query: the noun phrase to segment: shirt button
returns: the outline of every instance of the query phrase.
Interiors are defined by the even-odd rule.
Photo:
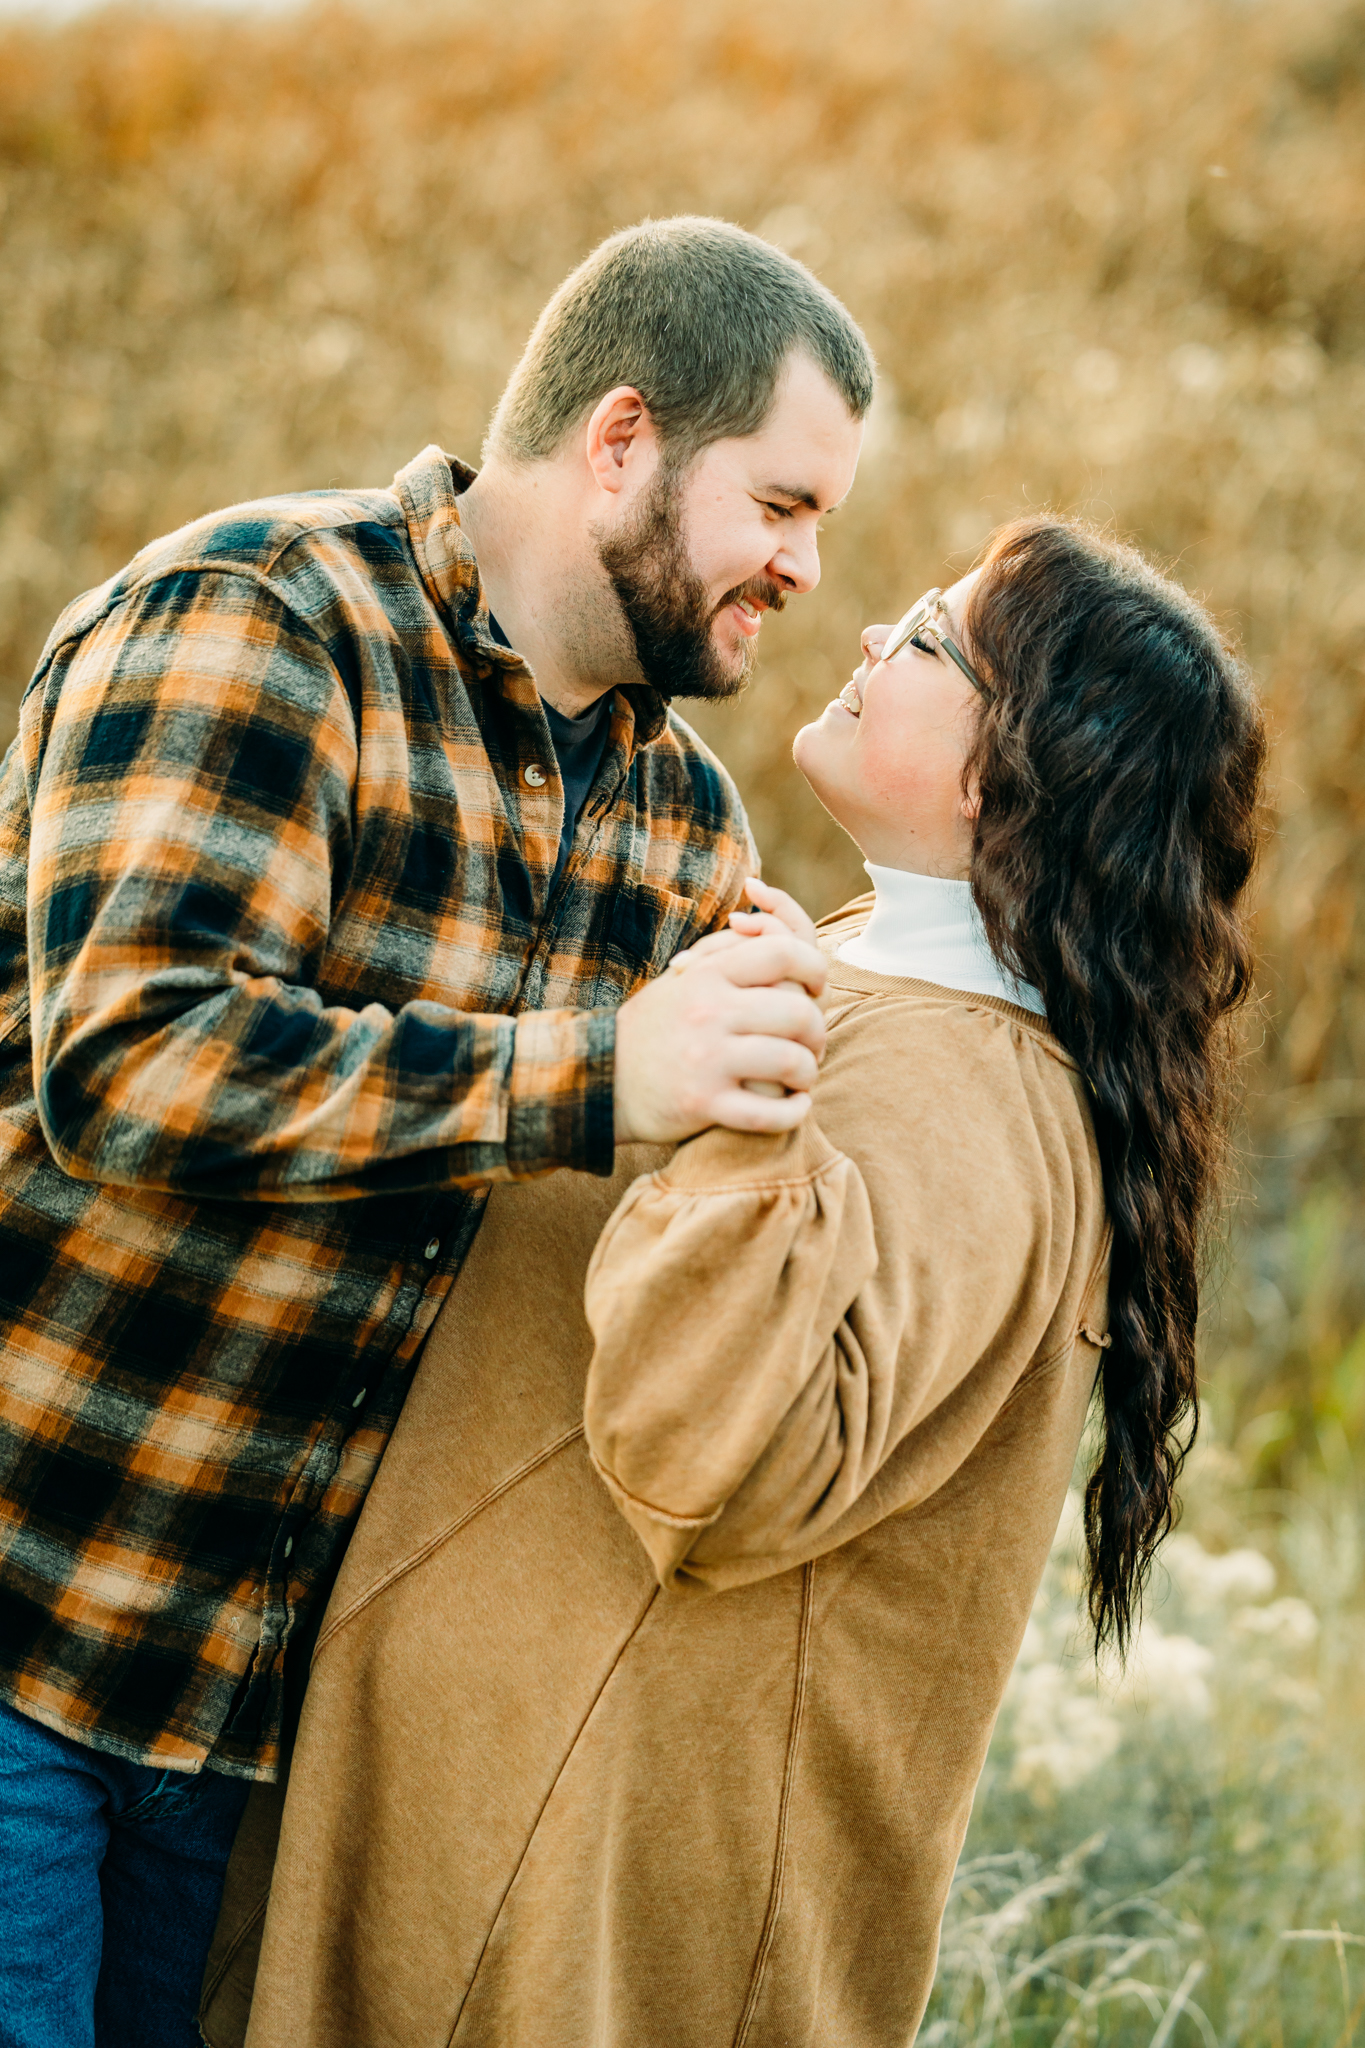
[[[359,1408],[364,1400],[368,1391],[367,1388],[362,1388],[352,1402],[353,1409]]]
[[[433,1237],[427,1244],[424,1250],[424,1258],[429,1261],[435,1260],[441,1249],[439,1238]]]
[[[284,1555],[287,1559],[292,1553],[294,1545],[294,1540],[291,1535],[286,1541],[284,1548]]]
[[[522,770],[523,779],[527,786],[534,789],[541,789],[546,783],[548,778],[543,767],[535,763],[531,763],[524,766]]]

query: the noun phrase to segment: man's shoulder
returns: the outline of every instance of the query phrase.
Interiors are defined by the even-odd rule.
[[[278,599],[311,611],[347,567],[362,567],[368,557],[406,552],[406,520],[397,494],[389,488],[302,491],[248,500],[201,516],[146,544],[124,568],[68,605],[55,624],[44,654],[85,633],[125,599],[149,585],[174,576],[235,574],[273,588]]]
[[[137,580],[178,569],[224,567],[270,574],[279,568],[282,559],[301,544],[325,545],[330,541],[351,544],[363,528],[405,528],[404,512],[395,492],[388,488],[302,491],[249,500],[202,516],[145,546],[122,573],[125,579]]]

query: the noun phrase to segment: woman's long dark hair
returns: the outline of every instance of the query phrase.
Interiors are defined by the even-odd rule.
[[[1265,737],[1247,674],[1203,609],[1138,555],[1077,522],[1043,516],[1017,521],[992,536],[963,621],[978,672],[990,686],[966,773],[981,789],[970,878],[992,947],[1007,967],[1040,990],[1051,1027],[1087,1078],[1111,1224],[1110,1347],[1102,1356],[1103,1441],[1085,1496],[1090,1612],[1097,1641],[1126,1650],[1154,1551],[1173,1523],[1175,1482],[1197,1426],[1196,1332],[1201,1226],[1223,1153],[1231,1056],[1229,1014],[1249,992],[1253,962],[1241,905],[1256,855]]]

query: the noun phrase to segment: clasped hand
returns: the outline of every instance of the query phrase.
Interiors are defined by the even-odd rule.
[[[731,913],[729,929],[711,934],[675,958],[667,971],[628,1000],[618,1013],[615,1076],[615,1131],[617,1142],[677,1142],[717,1123],[740,1132],[788,1131],[804,1119],[825,1042],[825,1022],[816,1000],[826,984],[826,963],[815,941],[815,926],[792,897],[753,878],[745,886],[757,910]]]

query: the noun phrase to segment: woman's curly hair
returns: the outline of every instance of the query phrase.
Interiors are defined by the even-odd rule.
[[[1132,551],[1078,522],[1040,515],[1010,524],[991,537],[963,621],[978,670],[990,687],[965,773],[981,790],[970,878],[992,947],[1006,967],[1040,990],[1051,1027],[1087,1078],[1111,1225],[1110,1344],[1102,1364],[1103,1441],[1085,1493],[1090,1612],[1097,1640],[1126,1650],[1155,1548],[1172,1526],[1175,1483],[1199,1419],[1195,1348],[1201,1227],[1222,1159],[1232,1052],[1229,1015],[1249,992],[1253,961],[1242,904],[1257,852],[1265,732],[1247,672],[1201,606]]]

